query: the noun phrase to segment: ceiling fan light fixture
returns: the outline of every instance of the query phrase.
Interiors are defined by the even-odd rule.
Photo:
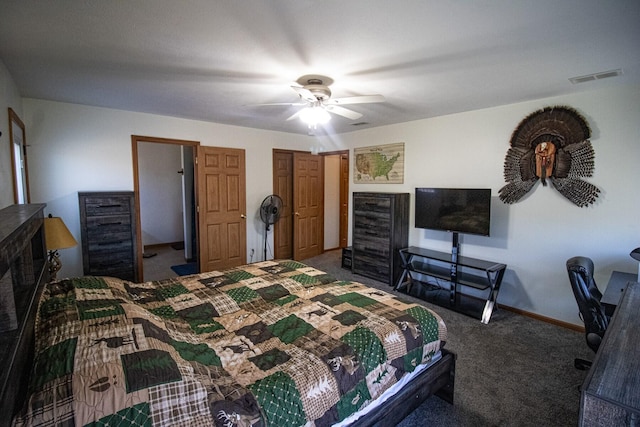
[[[302,110],[299,115],[300,119],[310,127],[314,127],[318,124],[323,124],[327,123],[331,119],[330,115],[323,107],[317,106],[310,106],[312,107],[307,107]]]

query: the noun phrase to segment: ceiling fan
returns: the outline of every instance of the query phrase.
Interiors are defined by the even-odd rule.
[[[291,120],[298,117],[311,127],[325,123],[330,119],[329,113],[335,114],[351,120],[358,120],[363,114],[341,106],[344,105],[366,103],[375,103],[384,102],[385,98],[381,95],[368,95],[337,98],[331,98],[331,91],[329,86],[335,81],[328,77],[320,75],[305,75],[296,80],[297,85],[290,86],[301,97],[301,102],[293,103],[281,103],[259,104],[260,105],[269,105],[302,106],[303,108],[286,119]]]

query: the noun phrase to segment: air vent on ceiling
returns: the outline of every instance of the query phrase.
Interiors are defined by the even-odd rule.
[[[617,69],[613,70],[597,73],[576,77],[568,78],[572,84],[577,84],[606,78],[619,76],[623,74],[621,69]]]

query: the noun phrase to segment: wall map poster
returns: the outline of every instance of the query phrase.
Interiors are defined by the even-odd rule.
[[[362,184],[367,183],[380,183],[399,184],[403,183],[404,173],[404,143],[395,143],[393,144],[356,148],[354,150],[355,157],[354,170],[354,183]]]

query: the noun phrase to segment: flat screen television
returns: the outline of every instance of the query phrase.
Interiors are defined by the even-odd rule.
[[[420,228],[486,236],[490,236],[491,189],[473,188],[469,189],[457,188],[415,188],[415,227]]]

